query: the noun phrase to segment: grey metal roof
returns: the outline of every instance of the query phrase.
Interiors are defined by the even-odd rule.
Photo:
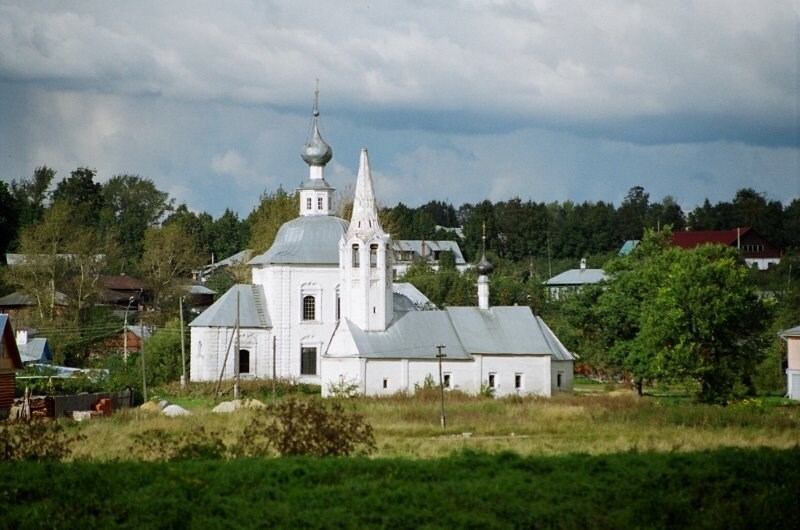
[[[0,306],[30,306],[35,305],[35,298],[31,295],[18,291],[0,298]],[[68,305],[68,300],[65,294],[57,291],[55,299],[57,305],[65,306]]]
[[[247,328],[272,328],[263,289],[261,285],[236,284],[188,325],[193,326],[220,327],[232,327],[236,326],[237,306],[237,297],[238,301],[239,326]]]
[[[800,337],[800,326],[798,326],[779,332],[779,336],[784,337]]]
[[[18,345],[20,356],[23,362],[45,362],[52,361],[52,354],[47,339],[43,338],[33,338],[23,345]]]
[[[488,309],[481,309],[477,307],[450,307],[446,309],[461,340],[467,350],[474,354],[507,354],[550,355],[559,360],[568,360],[573,358],[542,320],[534,315],[528,306],[501,306]]]
[[[470,360],[471,356],[464,348],[446,311],[414,311],[399,314],[386,331],[363,331],[351,322],[347,322],[360,356],[365,358],[394,359],[406,358],[413,359],[435,359],[438,344],[446,345],[445,352],[448,360]]]
[[[190,294],[195,295],[211,295],[216,294],[216,292],[204,286],[196,284],[189,284],[184,287],[185,291]]]
[[[435,305],[421,292],[411,283],[401,282],[392,284],[395,306],[395,311],[424,310],[435,309]]]
[[[416,256],[423,256],[423,251],[422,246],[425,245],[425,249],[424,254],[427,258],[432,259],[434,251],[449,251],[453,252],[456,264],[466,264],[463,255],[457,242],[445,240],[392,240],[392,250],[396,251],[409,251],[414,252]]]
[[[272,246],[264,253],[250,261],[249,265],[284,264],[339,264],[339,241],[348,229],[348,222],[337,217],[324,215],[312,215],[298,218],[283,224],[279,230]]]
[[[328,184],[324,178],[316,178],[314,179],[309,179],[300,185],[299,190],[322,190],[324,191],[329,190],[331,191],[336,190]]]
[[[444,345],[448,360],[470,360],[473,354],[504,355],[535,355],[550,356],[555,360],[573,360],[573,357],[543,321],[532,313],[529,307],[509,307],[496,307],[486,310],[475,307],[452,307],[445,310],[411,312],[398,314],[386,331],[363,331],[351,322],[347,321],[348,328],[355,342],[360,357],[386,359],[408,358],[413,359],[435,358],[437,352],[436,345]]]
[[[578,285],[595,284],[608,279],[608,277],[602,269],[571,269],[553,277],[545,282],[545,285],[552,286],[569,286]]]

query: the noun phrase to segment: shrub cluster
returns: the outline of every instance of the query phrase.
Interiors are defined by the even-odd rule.
[[[28,422],[0,424],[0,461],[23,460],[29,461],[62,460],[70,457],[75,443],[81,441],[84,437],[79,434],[66,432],[62,425],[57,422],[42,420],[33,420]]]

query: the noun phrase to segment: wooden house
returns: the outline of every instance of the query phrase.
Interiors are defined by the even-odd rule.
[[[14,400],[16,372],[23,367],[20,355],[8,315],[0,314],[0,419],[6,419]]]

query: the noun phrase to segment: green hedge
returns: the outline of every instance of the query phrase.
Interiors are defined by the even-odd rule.
[[[493,454],[467,453],[439,460],[343,458],[299,458],[177,461],[166,463],[7,463],[0,465],[0,496],[4,504],[0,527],[11,528],[532,528],[798,528],[797,492],[792,479],[800,462],[800,449],[787,450],[733,449],[696,453],[632,453],[598,456],[521,457],[510,453]]]

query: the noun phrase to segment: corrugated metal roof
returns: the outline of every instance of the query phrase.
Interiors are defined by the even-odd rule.
[[[409,301],[409,303],[413,305],[415,309],[431,309],[435,307],[429,299],[411,283],[403,282],[396,283],[393,283],[393,293],[397,296],[401,296]]]
[[[435,358],[437,351],[436,345],[441,344],[445,345],[448,360],[460,359],[469,360],[471,356],[462,345],[447,313],[443,311],[421,311],[403,313],[397,316],[386,331],[363,331],[349,321],[347,323],[361,357],[391,359],[405,358],[414,359]]]
[[[449,251],[453,252],[456,264],[466,264],[463,255],[457,242],[445,240],[392,240],[392,250],[397,251],[413,252],[418,256],[422,256],[424,252],[426,258],[432,259],[434,251]],[[423,253],[423,242],[425,246]]]
[[[311,189],[320,190],[333,190],[335,189],[328,184],[324,178],[320,179],[310,179],[300,185],[299,190],[313,190]]]
[[[360,357],[388,359],[405,358],[414,359],[435,358],[438,344],[444,345],[448,360],[471,359],[473,354],[504,355],[535,355],[550,356],[556,360],[573,360],[573,357],[543,321],[532,313],[529,307],[496,307],[486,310],[475,307],[457,307],[444,310],[411,312],[398,315],[386,331],[363,331],[351,322],[347,321],[348,329],[354,339]]]
[[[283,224],[279,230],[274,243],[266,252],[250,261],[249,265],[282,264],[339,264],[339,241],[348,229],[348,221],[332,216],[320,215],[300,217]]]
[[[216,292],[204,286],[196,284],[189,284],[184,287],[185,291],[190,294],[195,295],[212,295],[216,294]]]
[[[608,277],[602,269],[571,269],[553,277],[545,282],[545,285],[552,286],[562,286],[579,285],[594,284],[608,279]]]
[[[239,326],[247,328],[271,328],[272,324],[269,317],[263,289],[261,285],[236,284],[213,304],[188,325],[193,326],[222,327],[232,327],[236,326],[237,304],[237,293],[238,299]]]
[[[472,354],[502,354],[551,355],[558,358],[569,354],[557,340],[550,329],[526,306],[501,306],[488,309],[481,309],[477,307],[450,307],[446,309],[465,348]]]
[[[35,305],[35,299],[33,296],[18,291],[0,298],[0,306],[30,306]],[[57,292],[55,297],[56,305],[65,306],[69,304],[65,294]]]
[[[23,362],[47,362],[52,361],[52,356],[47,339],[43,338],[35,338],[29,340],[25,345],[18,345],[20,352],[20,357]]]
[[[779,336],[784,337],[800,337],[800,326],[798,326],[779,332]]]

